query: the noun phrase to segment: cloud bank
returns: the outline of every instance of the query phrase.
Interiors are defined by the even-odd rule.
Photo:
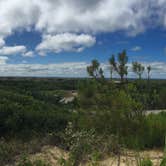
[[[26,64],[28,63],[20,64],[6,64],[6,61],[9,59],[5,57],[0,57],[0,76],[24,76],[53,77],[87,77],[86,67],[90,64],[86,62],[68,62],[64,63],[46,64]],[[149,64],[150,65],[152,66],[151,77],[154,78],[166,78],[166,63],[162,62],[153,62],[151,63],[143,63],[143,64],[146,68]],[[110,77],[109,74],[109,65],[106,63],[102,63],[101,65],[104,71],[104,73],[106,77]],[[137,77],[132,71],[132,65],[128,63],[128,71],[129,69],[128,77],[132,78],[136,78]],[[142,77],[147,78],[147,72],[146,71]],[[119,76],[115,73],[114,72],[114,77],[119,78]]]

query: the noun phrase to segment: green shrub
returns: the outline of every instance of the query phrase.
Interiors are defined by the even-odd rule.
[[[66,142],[70,152],[69,159],[70,162],[74,164],[72,165],[77,165],[84,160],[86,160],[89,154],[93,154],[91,153],[94,151],[96,139],[95,141],[95,135],[93,130],[89,131],[74,131],[74,129],[72,125],[72,123],[69,123],[68,127],[66,128],[65,137]]]
[[[42,160],[36,160],[32,161],[25,156],[19,161],[20,162],[16,165],[19,166],[51,166],[51,165]]]
[[[8,143],[3,140],[1,140],[0,143],[0,164],[2,165],[6,163],[10,163],[12,160],[12,158],[14,154],[14,152],[16,149],[14,145],[10,143]]]
[[[153,166],[153,164],[151,160],[149,159],[144,159],[142,160],[141,161],[140,166]]]
[[[164,157],[161,162],[160,165],[161,166],[166,166],[166,158]]]

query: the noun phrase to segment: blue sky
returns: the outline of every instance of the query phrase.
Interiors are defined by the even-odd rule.
[[[108,71],[108,59],[113,54],[117,55],[121,50],[126,49],[129,59],[129,77],[135,77],[131,70],[131,65],[132,61],[138,61],[146,65],[152,65],[152,78],[166,78],[166,7],[166,0],[148,0],[145,2],[142,0],[90,0],[83,1],[79,0],[42,0],[25,0],[24,2],[20,0],[0,0],[0,49],[0,76],[58,76],[63,77],[67,76],[72,77],[87,76],[86,69],[92,59],[98,59],[101,63],[106,75],[109,76]],[[144,77],[147,77],[145,72]]]
[[[90,48],[88,48],[81,52],[64,52],[56,53],[52,52],[47,54],[47,55],[42,57],[36,53],[33,54],[37,55],[32,58],[27,57],[27,58],[16,55],[10,58],[10,63],[21,63],[22,60],[25,60],[29,63],[37,63],[46,64],[50,63],[73,62],[79,62],[83,61],[86,62],[90,62],[93,58],[97,59],[101,62],[106,62],[112,54],[117,55],[121,50],[126,49],[129,57],[129,61],[151,62],[158,61],[166,62],[166,30],[156,28],[156,29],[146,31],[136,36],[128,36],[121,32],[108,33],[96,35],[96,44]],[[42,39],[40,33],[35,31],[29,32],[24,31],[22,32],[14,33],[14,34],[6,38],[6,45],[24,45],[30,50],[34,51],[36,46],[40,43]]]

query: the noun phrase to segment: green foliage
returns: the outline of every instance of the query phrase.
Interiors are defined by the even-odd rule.
[[[160,165],[161,166],[166,166],[166,158],[164,157],[161,162]]]
[[[165,103],[166,95],[166,87],[161,87],[161,90],[159,90],[158,97],[158,99],[156,103],[155,103],[158,108],[162,108],[165,109],[166,107],[166,101]]]
[[[73,103],[65,105],[59,102],[65,95],[65,89],[70,90],[75,88],[76,81],[68,80],[64,81],[60,80],[61,85],[54,80],[52,84],[48,81],[14,81],[0,82],[0,130],[1,135],[6,139],[0,142],[0,165],[13,162],[15,156],[19,155],[23,152],[29,153],[41,150],[37,145],[35,148],[34,144],[29,145],[30,150],[25,148],[24,150],[19,147],[25,144],[12,143],[10,138],[14,138],[25,141],[29,138],[37,136],[42,139],[37,143],[39,146],[46,135],[52,135],[51,139],[53,143],[70,151],[69,160],[61,159],[61,165],[68,166],[76,165],[84,161],[92,161],[92,165],[98,164],[98,160],[104,154],[109,153],[120,154],[121,148],[136,148],[141,149],[148,148],[163,147],[166,130],[166,113],[162,113],[157,115],[153,115],[145,116],[144,109],[152,109],[165,108],[165,95],[166,93],[165,82],[149,81],[149,83],[143,80],[139,81],[132,81],[128,83],[120,84],[116,84],[112,81],[97,79],[80,79],[78,89],[78,97]],[[113,60],[111,60],[112,66],[120,67],[120,63],[125,69],[127,61],[126,56],[123,52],[123,57],[120,58],[118,63],[113,64]],[[98,75],[104,74],[100,69],[99,63],[95,62],[92,63],[97,70]],[[37,164],[28,160],[24,160],[29,164]],[[40,163],[34,166],[43,165]],[[66,125],[70,122],[73,122],[69,125]],[[142,161],[146,164],[149,162]],[[163,158],[163,163],[166,161]],[[66,85],[68,84],[75,84],[73,85]],[[32,147],[36,149],[35,151]]]
[[[13,155],[15,147],[14,149],[14,147],[11,143],[9,144],[7,143],[3,140],[1,140],[0,143],[0,164],[4,165],[2,164],[9,162],[10,162]]]
[[[133,62],[132,65],[133,72],[137,74],[139,78],[140,80],[141,78],[141,77],[145,69],[145,68],[142,64],[137,62]],[[148,68],[148,73],[151,71],[149,69],[151,68]]]
[[[33,92],[28,95],[26,93],[22,93],[4,90],[0,90],[0,99],[1,97],[0,104],[0,118],[1,116],[0,123],[0,133],[4,136],[9,134],[15,136],[17,135],[22,136],[20,135],[25,136],[25,138],[29,135],[30,138],[35,132],[44,134],[45,133],[54,132],[63,130],[68,122],[68,121],[72,115],[71,112],[69,115],[68,107],[64,106],[59,103],[57,105],[57,97],[56,100],[54,95],[50,96],[51,100],[48,101],[47,96],[44,101],[44,96],[43,96],[42,100],[40,96],[35,95],[35,97],[31,95]],[[53,101],[55,102],[53,105]]]
[[[24,155],[17,165],[18,166],[51,166],[51,165],[45,162],[46,161],[38,160],[32,161],[25,156]]]
[[[68,126],[66,129],[65,136],[65,140],[69,149],[70,153],[69,158],[70,163],[73,163],[73,165],[79,165],[81,161],[85,160],[88,156],[90,154],[95,150],[96,146],[95,146],[96,141],[94,132],[93,130],[89,131],[74,131],[73,125],[70,122]]]
[[[121,79],[121,83],[122,82],[124,81],[124,77],[126,74],[126,77],[128,73],[127,69],[128,69],[127,65],[126,65],[128,61],[128,57],[125,50],[122,51],[122,52],[118,54],[118,62],[115,61],[115,58],[113,54],[109,61],[110,65],[111,73],[112,76],[112,69],[114,69],[119,75]]]
[[[60,88],[59,82],[52,82],[48,80],[37,81],[39,80],[29,80],[25,81],[17,79],[15,80],[7,81],[0,81],[0,117],[0,129],[1,137],[4,137],[4,139],[0,139],[0,165],[3,165],[5,163],[12,163],[15,157],[23,152],[31,153],[39,151],[45,143],[52,143],[48,140],[47,142],[47,137],[55,133],[63,132],[68,122],[74,119],[74,114],[70,111],[74,106],[71,104],[62,104],[58,101],[64,96],[64,92],[67,84],[59,80],[62,84],[61,86],[65,89],[56,90]],[[31,141],[39,137],[43,139],[39,140],[33,144]],[[58,137],[60,137],[57,133],[56,141],[53,141],[57,144],[60,142]],[[72,82],[71,80],[67,80],[68,83]],[[72,84],[69,89],[73,86]]]
[[[136,162],[136,165],[139,166],[153,166],[153,163],[150,158],[144,158],[143,156],[143,159],[137,151],[135,158]]]
[[[103,134],[110,135],[112,134],[120,138],[119,143],[124,145],[130,148],[136,148],[140,149],[145,148],[152,148],[164,146],[164,137],[166,132],[165,123],[166,118],[164,114],[145,116],[145,112],[143,110],[154,107],[157,105],[159,97],[157,90],[147,91],[146,89],[146,85],[143,81],[141,86],[137,82],[121,85],[115,85],[112,83],[103,83],[94,80],[90,80],[85,82],[80,85],[79,90],[78,102],[80,107],[77,118],[76,125],[78,128],[87,130],[89,128],[94,129],[97,134],[101,135]]]
[[[151,160],[149,159],[144,159],[142,160],[141,161],[140,166],[153,166],[153,164]]]
[[[100,67],[100,63],[96,60],[92,60],[91,65],[87,67],[87,71],[90,77],[91,76],[92,78],[99,79],[97,78],[102,78],[103,79],[104,78],[104,74],[102,68]]]
[[[31,137],[31,140],[26,141],[24,140],[20,140],[20,138],[7,138],[9,139],[1,138],[0,141],[0,165],[11,164],[12,166],[12,164],[16,159],[17,158],[23,154],[32,154],[40,152],[42,147],[45,145],[50,144],[52,143],[50,137],[52,136],[45,136],[39,137],[39,136],[35,138],[35,136]]]

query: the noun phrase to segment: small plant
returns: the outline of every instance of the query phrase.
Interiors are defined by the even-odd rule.
[[[40,160],[31,161],[27,156],[23,156],[22,158],[17,165],[18,166],[52,166],[44,161]]]
[[[9,143],[5,142],[6,141],[2,139],[0,142],[0,164],[2,164],[10,162],[13,155],[14,151],[15,148],[13,147],[15,146]]]
[[[166,135],[165,137],[165,141],[164,154],[163,158],[160,164],[160,166],[166,166]]]
[[[99,166],[99,161],[101,158],[102,154],[100,152],[96,151],[92,153],[91,157],[91,161],[90,166]]]
[[[161,162],[160,165],[161,166],[166,166],[166,158],[164,157]]]
[[[72,162],[70,160],[66,159],[65,160],[62,156],[60,159],[59,157],[58,164],[61,166],[73,166]]]
[[[142,159],[140,165],[141,166],[153,166],[153,164],[151,160],[147,158],[148,159]]]
[[[88,159],[91,154],[93,153],[95,146],[95,135],[93,130],[89,131],[74,131],[74,129],[72,123],[69,123],[68,127],[66,128],[65,137],[66,142],[68,147],[69,147],[70,154],[69,155],[69,159],[70,163],[73,163],[73,165],[78,165],[84,160]]]
[[[153,166],[153,165],[152,161],[148,158],[142,158],[139,152],[137,152],[135,157],[136,163],[137,166]]]

